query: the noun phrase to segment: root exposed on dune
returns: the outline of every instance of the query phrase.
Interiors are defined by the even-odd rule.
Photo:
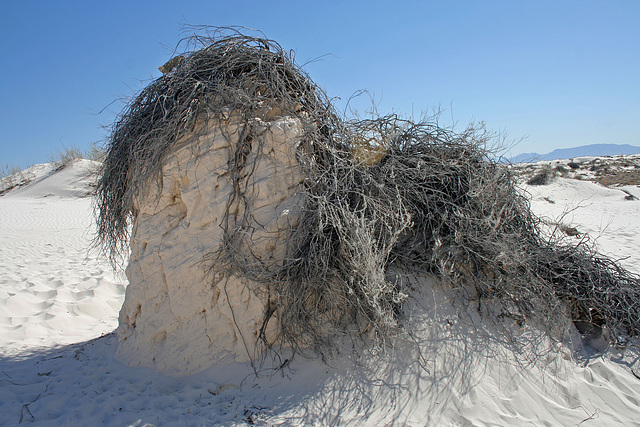
[[[127,250],[128,226],[135,216],[133,200],[159,179],[164,158],[188,135],[208,127],[236,123],[241,134],[238,145],[230,148],[228,170],[234,181],[233,203],[244,205],[243,216],[230,221],[230,212],[218,225],[224,228],[224,241],[204,256],[214,274],[243,276],[267,301],[264,323],[277,316],[281,341],[298,349],[312,348],[326,354],[339,336],[367,334],[382,343],[401,328],[402,306],[410,293],[392,271],[428,271],[446,279],[450,284],[472,290],[474,300],[500,302],[501,314],[520,319],[536,319],[553,333],[558,320],[568,316],[607,326],[617,334],[637,335],[640,331],[640,278],[599,254],[583,239],[578,245],[545,238],[526,198],[518,192],[508,167],[494,160],[484,128],[470,128],[457,133],[428,121],[416,123],[393,116],[364,120],[348,120],[337,114],[324,92],[296,65],[292,56],[271,40],[218,29],[187,40],[188,48],[163,76],[155,80],[131,101],[113,126],[97,192],[97,215],[100,240],[113,259]],[[253,170],[246,153],[260,151],[259,138],[255,138],[255,118],[267,120],[273,115],[300,118],[306,130],[298,148],[298,159],[307,177],[299,192],[304,200],[297,223],[289,225],[285,259],[275,267],[251,256],[251,230],[258,226],[252,218],[247,176]]]

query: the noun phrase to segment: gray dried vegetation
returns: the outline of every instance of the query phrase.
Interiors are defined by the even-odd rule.
[[[552,169],[547,167],[542,169],[529,179],[528,179],[526,183],[533,186],[544,185],[549,185],[557,175],[556,172],[562,172],[556,169],[556,171]]]
[[[325,355],[335,348],[335,339],[342,336],[373,337],[378,344],[402,330],[403,306],[412,293],[398,278],[396,272],[428,271],[467,293],[484,308],[499,303],[500,311],[493,316],[536,321],[551,332],[568,317],[606,326],[618,336],[640,333],[640,278],[595,252],[585,237],[577,243],[542,236],[540,220],[532,214],[527,199],[517,191],[510,171],[486,148],[491,136],[473,126],[458,134],[427,121],[416,123],[391,116],[365,120],[348,120],[336,113],[327,97],[295,63],[293,57],[273,41],[220,29],[189,39],[174,68],[144,88],[124,110],[113,127],[97,191],[97,214],[100,240],[113,259],[127,250],[128,226],[134,215],[133,202],[151,183],[158,183],[162,163],[181,138],[209,125],[219,125],[223,132],[228,119],[241,124],[239,143],[231,149],[227,168],[235,188],[222,224],[224,241],[206,257],[214,277],[234,275],[248,279],[267,302],[265,324],[274,316],[278,321],[280,342],[298,349],[314,349]],[[307,177],[300,191],[304,199],[299,218],[283,242],[287,254],[282,264],[267,266],[252,256],[250,249],[252,227],[250,191],[247,178],[252,170],[246,159],[249,152],[260,153],[259,138],[255,138],[251,120],[274,113],[301,119],[305,130],[299,150],[299,160]]]
[[[26,184],[28,181],[24,175],[23,171],[17,166],[12,166],[6,165],[0,168],[0,196],[1,196],[15,188]]]

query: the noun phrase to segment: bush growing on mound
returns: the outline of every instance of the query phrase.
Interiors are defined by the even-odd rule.
[[[511,172],[487,148],[487,134],[471,127],[458,134],[429,122],[414,122],[390,116],[367,120],[346,120],[336,113],[327,97],[275,42],[234,32],[192,37],[180,61],[133,99],[113,126],[97,192],[99,238],[114,259],[125,250],[134,199],[157,180],[164,160],[185,135],[232,120],[240,124],[240,144],[230,148],[228,167],[235,189],[220,225],[224,230],[223,242],[204,257],[214,275],[236,275],[247,278],[267,302],[264,323],[277,316],[282,342],[296,349],[312,348],[324,353],[334,348],[334,339],[345,334],[356,336],[366,333],[381,342],[401,329],[402,308],[410,293],[391,271],[428,271],[447,279],[451,284],[472,287],[476,300],[500,302],[503,314],[520,319],[536,319],[551,329],[570,312],[577,318],[605,325],[617,333],[637,335],[640,330],[640,279],[594,251],[585,239],[577,245],[545,238],[526,198],[517,192]],[[246,153],[258,150],[251,120],[271,114],[296,117],[303,121],[305,132],[299,151],[299,161],[307,178],[300,191],[304,198],[299,221],[290,228],[284,263],[267,266],[251,255],[251,228],[257,226],[251,216],[246,176],[252,172]],[[231,220],[230,206],[239,201],[245,208],[242,218]]]

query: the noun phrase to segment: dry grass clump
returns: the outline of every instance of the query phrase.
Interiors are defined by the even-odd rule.
[[[62,149],[57,149],[55,153],[49,156],[49,162],[54,164],[58,168],[63,167],[73,160],[80,159],[84,159],[84,153],[81,149],[76,146],[72,146],[70,147],[64,147],[64,145]]]
[[[18,166],[14,166],[4,165],[0,170],[0,196],[7,192],[27,182],[22,170]]]
[[[636,185],[640,185],[640,170],[630,170],[628,171],[621,171],[615,172],[608,174],[602,174],[596,178],[596,182],[597,182],[605,186],[617,186]]]
[[[131,102],[114,125],[97,192],[99,237],[113,258],[126,249],[128,224],[133,214],[133,200],[158,178],[165,156],[180,142],[180,138],[213,122],[223,130],[230,116],[241,126],[238,146],[231,147],[228,168],[235,189],[227,206],[227,215],[219,225],[224,229],[223,243],[206,257],[216,276],[232,274],[249,279],[268,304],[263,323],[277,317],[281,342],[299,350],[310,348],[325,353],[334,348],[334,340],[343,335],[375,337],[379,344],[401,329],[402,307],[412,291],[393,271],[428,271],[438,275],[481,302],[498,302],[502,311],[495,316],[509,316],[520,320],[535,319],[548,326],[550,333],[570,312],[581,319],[609,326],[613,332],[632,335],[640,333],[640,278],[594,252],[584,239],[577,245],[543,238],[539,219],[532,215],[527,199],[517,192],[511,172],[486,149],[489,138],[481,129],[469,128],[458,134],[428,122],[415,123],[392,116],[368,120],[343,121],[334,111],[326,96],[275,42],[234,32],[190,39],[204,47],[180,54],[183,58],[168,73],[151,83]],[[247,177],[253,170],[246,160],[249,152],[260,153],[259,138],[254,138],[252,122],[256,116],[267,120],[272,113],[300,118],[305,128],[298,159],[308,177],[299,191],[304,200],[297,223],[293,224],[285,241],[287,255],[281,264],[267,266],[254,258],[250,250],[252,221]],[[240,202],[244,217],[232,219],[229,209]]]
[[[104,147],[100,143],[94,142],[89,145],[89,147],[84,151],[83,158],[99,162],[103,162],[106,156],[106,151]]]
[[[74,145],[69,147],[63,146],[62,149],[57,149],[54,154],[49,156],[49,162],[53,164],[55,169],[58,170],[64,169],[71,161],[79,159],[86,159],[101,162],[105,159],[106,153],[104,148],[95,142],[90,144],[86,150],[83,150]]]

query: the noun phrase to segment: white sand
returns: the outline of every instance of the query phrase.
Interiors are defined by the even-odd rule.
[[[640,189],[636,186],[628,186],[613,188],[608,188],[592,182],[560,178],[556,178],[551,184],[544,186],[524,186],[531,195],[533,211],[540,217],[575,227],[580,234],[587,233],[596,243],[600,251],[614,259],[620,260],[621,264],[630,270],[640,273]],[[625,200],[629,193],[636,196],[639,200]]]
[[[78,162],[68,168],[0,197],[0,425],[32,424],[46,426],[75,425],[263,425],[476,425],[623,426],[640,425],[640,378],[640,365],[637,348],[629,347],[624,354],[613,349],[601,356],[587,347],[575,360],[567,348],[536,342],[536,330],[528,330],[531,342],[515,353],[508,345],[485,339],[488,334],[500,339],[497,329],[484,326],[474,313],[458,313],[436,286],[415,305],[410,323],[417,345],[402,340],[383,360],[366,355],[355,361],[348,354],[326,365],[317,360],[271,360],[255,373],[247,363],[222,364],[187,378],[173,379],[144,368],[129,368],[114,359],[117,343],[114,331],[126,284],[122,274],[114,274],[105,260],[89,248],[94,231],[90,198],[83,198],[89,187],[88,162]],[[618,257],[629,256],[625,265],[640,272],[640,201],[626,201],[619,190],[609,190],[587,182],[560,180],[550,186],[530,188],[534,210],[556,218],[566,210],[578,207],[562,220],[582,231],[595,232],[602,249]],[[37,177],[46,177],[52,168],[42,165],[35,168]],[[285,368],[277,371],[265,367],[284,364]],[[637,187],[626,189],[637,194]]]
[[[116,278],[113,271],[96,250],[89,250],[94,234],[92,223],[92,199],[86,196],[91,189],[89,185],[94,178],[95,165],[89,161],[79,161],[56,173],[49,165],[40,165],[34,168],[37,179],[29,185],[14,190],[0,199],[0,346],[4,354],[12,354],[22,350],[39,346],[49,347],[53,345],[74,343],[110,332],[118,325],[114,315],[121,306],[125,288],[122,277]]]

